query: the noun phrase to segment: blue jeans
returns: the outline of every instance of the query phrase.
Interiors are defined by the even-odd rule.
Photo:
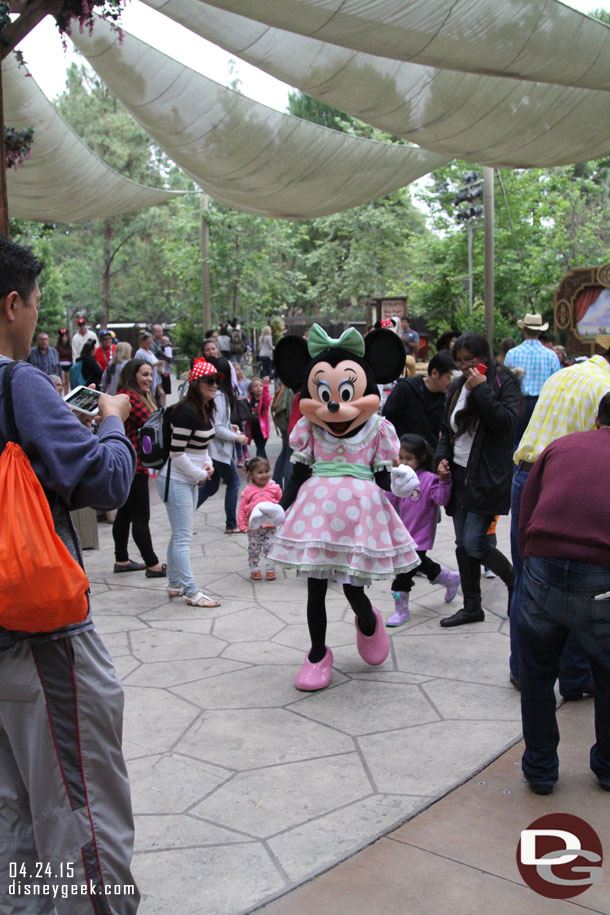
[[[168,500],[165,504],[171,527],[171,535],[167,549],[167,581],[170,589],[184,588],[184,592],[188,597],[199,591],[192,574],[190,559],[190,549],[193,527],[193,518],[196,507],[196,497],[197,487],[170,475],[168,494]],[[164,498],[166,481],[165,477],[157,477],[156,483],[160,498]]]
[[[523,569],[523,559],[520,552],[519,539],[520,504],[523,491],[528,478],[528,471],[516,469],[513,476],[511,495],[511,524],[510,535],[512,562],[515,574],[514,588],[510,610],[510,674],[519,681],[519,642],[517,633],[520,603],[520,586]],[[559,672],[559,687],[562,697],[581,690],[591,684],[591,669],[589,659],[574,636],[569,635],[562,655]]]
[[[529,781],[553,784],[558,778],[557,746],[559,741],[554,685],[558,675],[561,655],[569,633],[573,635],[590,658],[594,688],[595,725],[596,741],[590,752],[590,767],[602,782],[610,784],[610,596],[596,601],[596,596],[610,592],[610,568],[562,559],[528,557],[525,561],[522,577],[518,629],[520,661],[521,702],[524,738],[526,747],[522,761],[523,774]]]
[[[236,465],[234,460],[227,464],[213,459],[214,474],[204,485],[200,487],[197,502],[197,508],[218,491],[221,479],[226,483],[225,502],[226,529],[237,529],[236,513],[240,482]]]
[[[292,465],[290,461],[292,450],[289,445],[289,436],[287,430],[280,430],[282,444],[282,448],[276,460],[272,479],[284,490],[292,475]]]

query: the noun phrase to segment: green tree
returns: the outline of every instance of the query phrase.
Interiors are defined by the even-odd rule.
[[[607,225],[608,159],[602,159],[554,169],[497,170],[495,174],[495,285],[496,339],[517,332],[516,321],[526,311],[540,312],[552,322],[554,291],[563,275],[575,267],[606,261],[610,230]],[[430,238],[416,239],[418,268],[409,285],[411,307],[414,312],[425,315],[432,330],[440,332],[454,326],[464,328],[475,325],[478,318],[468,313],[467,239],[464,227],[456,222],[457,209],[453,202],[463,182],[464,173],[477,167],[469,163],[456,161],[433,173],[427,188],[419,194],[429,213]],[[476,220],[473,235],[473,272],[475,301],[483,297],[484,247],[482,220]]]
[[[165,273],[160,250],[152,245],[159,223],[164,222],[163,207],[150,209],[77,226],[59,227],[56,251],[65,273],[66,293],[74,307],[84,306],[105,324],[110,320],[145,319],[163,314],[168,292],[164,284]],[[144,184],[160,187],[166,184],[166,173],[170,167],[165,158],[98,78],[85,67],[72,64],[68,70],[66,89],[58,101],[59,111],[94,152],[118,172]]]

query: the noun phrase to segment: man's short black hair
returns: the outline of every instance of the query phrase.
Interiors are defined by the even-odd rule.
[[[449,350],[444,350],[435,354],[431,359],[428,365],[428,375],[430,376],[435,368],[440,375],[442,375],[453,371],[457,368]]]
[[[0,299],[4,299],[11,291],[16,291],[26,304],[36,284],[37,278],[44,266],[35,256],[31,250],[10,241],[4,236],[0,236]]]
[[[610,391],[604,395],[599,404],[598,411],[598,419],[601,426],[610,426]]]

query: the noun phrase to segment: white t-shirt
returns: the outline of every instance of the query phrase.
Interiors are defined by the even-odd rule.
[[[85,334],[81,334],[78,330],[72,337],[71,343],[73,358],[74,360],[78,359],[81,353],[82,349],[86,342],[90,341],[95,341],[96,345],[98,343],[98,339],[95,333],[88,329]]]
[[[465,468],[467,466],[474,439],[474,433],[476,429],[471,432],[467,431],[457,436],[454,443],[453,455],[453,459],[456,464]],[[450,418],[450,425],[454,432],[457,432],[457,426],[455,422],[455,415],[465,408],[466,402],[469,392],[464,384],[460,393],[458,400]]]

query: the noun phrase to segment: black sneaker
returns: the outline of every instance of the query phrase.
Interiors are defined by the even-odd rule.
[[[581,689],[573,691],[566,694],[562,694],[563,699],[566,701],[578,701],[582,700],[586,696],[594,696],[594,689],[592,684],[590,684]]]
[[[547,796],[551,794],[553,790],[554,785],[551,783],[544,783],[528,782],[529,789],[535,794],[543,796]]]
[[[481,622],[485,619],[485,615],[483,609],[474,610],[469,610],[462,608],[451,616],[440,619],[440,627],[449,628],[471,623]]]

